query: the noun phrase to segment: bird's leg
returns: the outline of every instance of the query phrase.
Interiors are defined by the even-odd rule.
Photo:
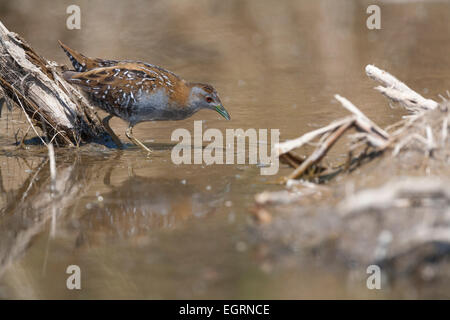
[[[111,137],[113,141],[116,145],[118,148],[123,149],[123,145],[120,140],[111,128],[109,124],[109,120],[113,117],[113,115],[109,115],[104,118],[103,117],[102,123],[104,127],[108,133]]]
[[[153,151],[152,150],[144,145],[143,143],[134,137],[132,133],[133,126],[134,125],[130,124],[126,131],[126,134],[129,139],[136,145],[140,147],[144,150],[149,154]]]

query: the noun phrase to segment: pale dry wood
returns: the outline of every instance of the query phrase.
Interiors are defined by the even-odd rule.
[[[283,155],[294,149],[302,146],[307,143],[311,143],[316,138],[321,137],[320,141],[313,153],[302,162],[291,174],[286,177],[285,181],[301,177],[306,171],[314,165],[317,165],[341,136],[350,128],[354,128],[361,132],[354,141],[362,142],[366,144],[374,147],[379,150],[383,150],[390,144],[390,138],[389,134],[378,126],[366,116],[352,103],[347,99],[339,95],[334,96],[341,104],[345,108],[353,114],[352,116],[336,121],[325,127],[315,130],[295,139],[281,143],[275,146],[275,150],[280,154]]]
[[[49,140],[54,140],[59,145],[76,145],[83,141],[88,141],[105,134],[102,124],[85,98],[60,76],[60,68],[53,62],[47,61],[41,57],[22,39],[17,34],[10,32],[0,21],[0,85],[3,89],[7,97],[13,100],[27,114],[27,118],[31,124],[39,126],[47,135]]]
[[[387,72],[378,68],[373,65],[367,65],[365,69],[367,75],[374,80],[380,82],[383,86],[376,87],[375,89],[393,101],[399,103],[411,112],[419,112],[425,110],[431,110],[437,108],[438,104],[437,102],[431,99],[427,99],[408,87],[408,86]]]
[[[389,139],[389,135],[386,131],[382,129],[372,121],[363,113],[352,103],[347,99],[341,96],[336,94],[335,99],[339,101],[344,108],[353,113],[356,117],[356,124],[360,129],[368,134],[367,138],[377,147],[384,148],[386,143]]]
[[[347,123],[354,120],[354,117],[346,117],[346,118],[338,120],[326,126],[312,131],[305,134],[298,138],[279,143],[275,145],[275,149],[278,155],[278,156],[288,152],[294,149],[297,149],[310,142],[316,138],[334,130]]]

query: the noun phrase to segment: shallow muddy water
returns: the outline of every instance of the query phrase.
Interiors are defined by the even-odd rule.
[[[233,120],[225,121],[213,112],[203,111],[184,121],[139,124],[134,134],[156,150],[149,159],[132,145],[123,152],[92,144],[79,149],[57,150],[58,198],[52,202],[46,148],[28,143],[27,150],[18,150],[14,145],[16,132],[19,139],[27,128],[26,119],[17,111],[10,112],[3,108],[0,126],[0,297],[7,298],[264,298],[359,298],[444,296],[449,292],[424,292],[413,282],[375,292],[367,290],[365,284],[349,280],[346,266],[299,252],[292,253],[281,264],[277,252],[253,240],[249,211],[256,193],[281,188],[270,183],[289,170],[282,166],[277,176],[261,176],[259,166],[246,164],[226,165],[175,165],[171,159],[171,133],[179,127],[193,132],[194,120],[204,120],[203,128],[279,129],[281,140],[293,138],[345,115],[346,111],[332,99],[336,92],[348,98],[381,127],[394,123],[404,114],[400,108],[389,108],[387,101],[372,89],[376,84],[365,76],[364,67],[369,63],[391,72],[419,93],[432,98],[450,88],[450,46],[449,1],[381,1],[382,29],[370,31],[366,26],[368,1],[126,1],[81,1],[81,30],[66,29],[66,8],[72,1],[1,1],[0,19],[9,30],[19,33],[44,57],[62,64],[69,63],[57,43],[57,39],[90,57],[140,60],[163,66],[189,80],[214,84]],[[82,290],[68,290],[66,268],[70,265],[79,265],[82,275]],[[110,125],[125,142],[126,123],[115,118]]]

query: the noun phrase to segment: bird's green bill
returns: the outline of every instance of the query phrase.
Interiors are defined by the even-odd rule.
[[[227,120],[230,120],[231,118],[229,114],[226,110],[222,105],[218,105],[216,106],[215,107],[216,111]]]

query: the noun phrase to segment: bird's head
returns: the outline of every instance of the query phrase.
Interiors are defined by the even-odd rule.
[[[201,109],[209,109],[213,110],[217,112],[226,119],[229,120],[231,119],[229,114],[223,106],[217,93],[215,89],[211,85],[199,83],[191,83],[187,85],[190,87],[189,102],[190,105],[198,110]]]

